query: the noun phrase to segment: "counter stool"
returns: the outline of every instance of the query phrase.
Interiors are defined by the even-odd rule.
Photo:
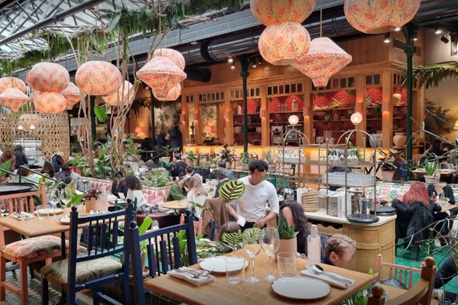
[[[53,257],[61,256],[61,238],[51,235],[47,235],[20,240],[6,245],[0,252],[0,300],[5,300],[5,288],[21,297],[23,305],[28,305],[28,279],[27,266],[32,263],[44,260],[46,265],[51,263]],[[10,283],[6,282],[6,260],[19,264],[20,274],[20,288]]]

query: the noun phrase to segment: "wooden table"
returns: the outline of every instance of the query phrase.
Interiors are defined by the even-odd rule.
[[[219,305],[268,304],[312,304],[317,305],[336,304],[355,293],[368,284],[375,280],[374,276],[323,264],[325,270],[337,273],[355,280],[355,284],[348,288],[344,289],[331,286],[331,293],[324,298],[312,301],[302,301],[288,299],[278,295],[271,290],[271,282],[263,280],[257,283],[244,283],[237,285],[231,285],[226,283],[226,278],[225,274],[215,274],[215,281],[201,286],[197,287],[182,280],[174,278],[168,275],[159,276],[145,281],[144,286],[148,289],[181,302],[192,305],[202,304],[203,305],[215,304]],[[255,259],[255,274],[260,278],[269,273],[270,267],[267,255],[262,251]],[[298,258],[296,275],[300,276],[299,272],[303,270],[307,262],[306,260]],[[249,262],[250,260],[243,250],[239,250],[229,255],[240,255],[245,257]],[[246,278],[252,272],[249,265],[245,271]],[[193,268],[200,268],[197,264]]]
[[[186,199],[171,201],[165,202],[161,204],[161,207],[170,209],[179,210],[187,209],[187,199],[185,198]]]
[[[458,170],[454,169],[439,169],[435,172],[441,175],[449,175],[458,172]],[[426,174],[426,170],[424,169],[414,169],[416,170],[412,170],[412,173],[417,174]]]

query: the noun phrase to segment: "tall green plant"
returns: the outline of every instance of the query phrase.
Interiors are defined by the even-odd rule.
[[[425,172],[426,170],[426,175],[431,176],[435,175],[438,164],[437,158],[433,160],[427,160],[424,162]]]
[[[277,227],[279,234],[280,239],[292,239],[296,237],[299,232],[294,232],[294,228],[293,226],[288,224],[286,220],[283,216],[280,216],[279,219]]]

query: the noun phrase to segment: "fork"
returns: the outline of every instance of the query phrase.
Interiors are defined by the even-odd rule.
[[[175,270],[180,273],[185,273],[190,274],[192,278],[198,278],[207,276],[209,273],[209,271],[203,270],[197,270],[190,268],[185,268],[187,269],[181,268]]]

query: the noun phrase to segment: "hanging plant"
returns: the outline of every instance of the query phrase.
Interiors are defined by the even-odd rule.
[[[450,78],[458,79],[458,61],[449,61],[445,62],[431,64],[419,65],[413,67],[413,78],[414,82],[419,80],[419,85],[420,87],[424,85],[428,88],[432,86],[436,88],[443,79]],[[404,70],[405,74],[404,74],[401,86],[405,86],[407,79],[406,70]]]

